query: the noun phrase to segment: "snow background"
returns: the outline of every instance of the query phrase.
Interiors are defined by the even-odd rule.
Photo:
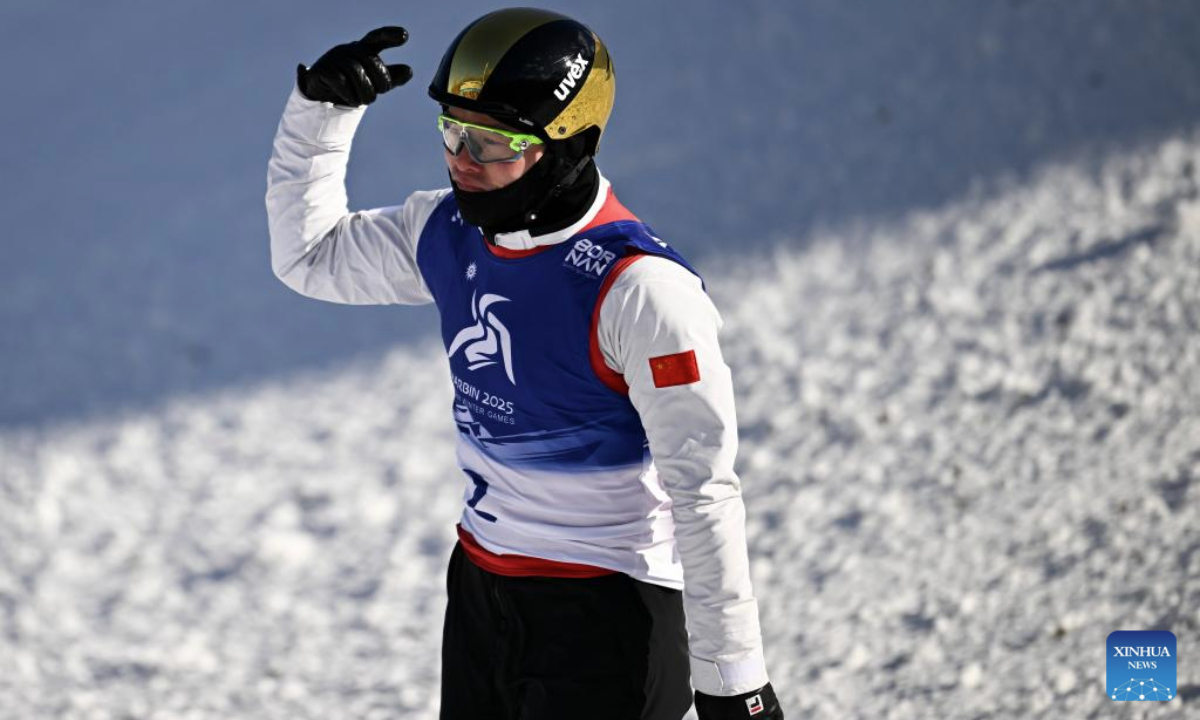
[[[550,4],[591,24],[613,49],[621,90],[600,162],[625,203],[698,263],[725,317],[724,345],[737,382],[748,527],[771,674],[790,718],[1183,717],[1200,695],[1200,524],[1194,480],[1200,471],[1200,126],[1200,7],[1169,2],[846,3],[826,0],[795,3],[567,3]],[[459,504],[447,375],[428,309],[337,307],[297,297],[270,276],[262,202],[266,159],[295,64],[379,24],[405,24],[413,40],[388,57],[414,65],[418,79],[372,106],[357,140],[349,187],[356,208],[390,203],[444,180],[423,81],[460,25],[493,7],[471,2],[448,8],[396,3],[46,3],[12,0],[0,8],[0,61],[14,71],[0,124],[0,206],[9,228],[0,282],[0,718],[436,718],[442,576]],[[1104,640],[1112,629],[1171,629],[1180,646],[1180,699],[1150,707],[1112,704],[1104,695]]]

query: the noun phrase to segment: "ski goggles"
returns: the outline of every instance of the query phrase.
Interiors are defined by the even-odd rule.
[[[502,162],[514,162],[520,159],[529,146],[543,144],[541,139],[533,135],[514,132],[466,122],[443,114],[438,116],[438,127],[441,132],[445,149],[454,156],[458,156],[465,144],[471,158],[477,163],[484,164]]]

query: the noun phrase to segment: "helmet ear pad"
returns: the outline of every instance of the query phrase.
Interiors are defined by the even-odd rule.
[[[584,132],[562,140],[552,140],[545,143],[547,157],[561,160],[572,166],[584,158],[593,156],[597,138],[590,130]],[[548,158],[544,157],[543,161]]]
[[[602,130],[597,127],[593,126],[588,128],[576,136],[569,139],[583,138],[585,143],[583,152],[588,156],[594,157],[598,151],[598,146]]]
[[[538,164],[547,163],[545,176],[549,182],[547,196],[535,205],[537,210],[542,210],[548,204],[557,204],[561,198],[574,196],[573,190],[584,184],[594,185],[598,177],[592,150],[598,133],[594,136],[587,131],[565,139],[546,143],[546,153]]]

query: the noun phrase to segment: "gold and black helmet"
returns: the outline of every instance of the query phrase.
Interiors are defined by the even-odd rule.
[[[595,151],[614,104],[615,77],[608,51],[597,35],[581,23],[554,12],[530,8],[512,8],[492,12],[472,22],[453,41],[443,57],[429,89],[430,96],[442,105],[488,114],[516,128],[524,128],[546,140],[563,140],[587,132],[591,154]]]

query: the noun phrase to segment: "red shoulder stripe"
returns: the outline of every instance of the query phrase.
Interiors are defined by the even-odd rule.
[[[592,368],[600,380],[612,390],[621,394],[628,395],[629,389],[622,375],[614,371],[606,365],[599,345],[598,330],[601,308],[608,293],[616,279],[633,263],[647,255],[638,253],[624,257],[617,261],[602,283],[594,308],[589,338],[589,354]]]
[[[605,202],[595,217],[581,229],[576,234],[590,230],[596,227],[621,220],[639,220],[632,213],[621,204],[610,186]],[[527,257],[543,252],[555,246],[553,245],[539,246],[526,249],[512,249],[499,246],[482,239],[484,244],[492,255],[505,259],[515,259]]]

